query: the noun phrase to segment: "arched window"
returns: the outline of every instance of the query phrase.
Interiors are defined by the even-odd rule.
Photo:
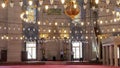
[[[36,41],[30,41],[32,42],[28,41],[27,40],[26,45],[27,57],[28,60],[35,60],[36,58]]]
[[[78,41],[73,41],[72,44],[72,50],[74,54],[73,53],[73,58],[76,59],[78,59],[83,58],[82,47],[82,42]]]

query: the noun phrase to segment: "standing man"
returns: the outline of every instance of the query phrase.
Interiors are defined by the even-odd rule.
[[[75,52],[71,51],[71,61],[73,61],[74,53]]]
[[[62,49],[60,52],[60,60],[62,60],[63,62],[64,58],[64,53]]]

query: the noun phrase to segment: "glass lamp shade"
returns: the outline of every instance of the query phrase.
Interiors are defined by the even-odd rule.
[[[110,2],[110,0],[106,0],[106,1],[107,6]]]
[[[117,0],[116,3],[118,5],[120,5],[120,0]]]
[[[43,0],[39,0],[39,4],[42,5],[43,4]]]
[[[61,3],[64,4],[65,2],[65,0],[61,0]]]
[[[54,2],[54,0],[50,0],[50,1],[51,6]]]
[[[34,3],[32,2],[34,1],[30,0],[28,2],[29,5],[32,5]]]
[[[20,0],[19,4],[22,8],[23,4],[23,2],[24,1]]]
[[[1,4],[2,8],[5,8],[8,3],[8,0],[3,0]]]
[[[71,0],[67,5],[66,9],[65,10],[65,14],[67,15],[72,19],[74,19],[76,15],[78,15],[80,12],[80,10],[78,6],[77,7],[73,7],[75,6],[75,2],[74,4]]]
[[[85,5],[88,1],[89,0],[84,0]]]
[[[14,2],[12,0],[10,3],[10,7],[13,7],[14,6]]]

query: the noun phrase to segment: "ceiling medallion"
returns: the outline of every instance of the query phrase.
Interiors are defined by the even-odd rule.
[[[72,19],[76,18],[74,17],[76,16],[80,13],[80,9],[76,2],[71,0],[72,1],[69,1],[66,5],[67,7],[65,9],[65,14],[67,15]]]

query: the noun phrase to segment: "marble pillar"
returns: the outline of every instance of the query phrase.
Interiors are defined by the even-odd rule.
[[[118,66],[118,62],[117,51],[117,45],[115,43],[114,48],[114,58],[115,66]]]
[[[101,47],[104,48],[102,50],[103,54],[102,52],[103,56],[102,54],[103,58],[103,65],[105,65],[105,46]]]
[[[113,59],[112,50],[112,46],[110,46],[109,49],[109,53],[110,57],[109,55],[110,61],[110,65],[113,66]]]

